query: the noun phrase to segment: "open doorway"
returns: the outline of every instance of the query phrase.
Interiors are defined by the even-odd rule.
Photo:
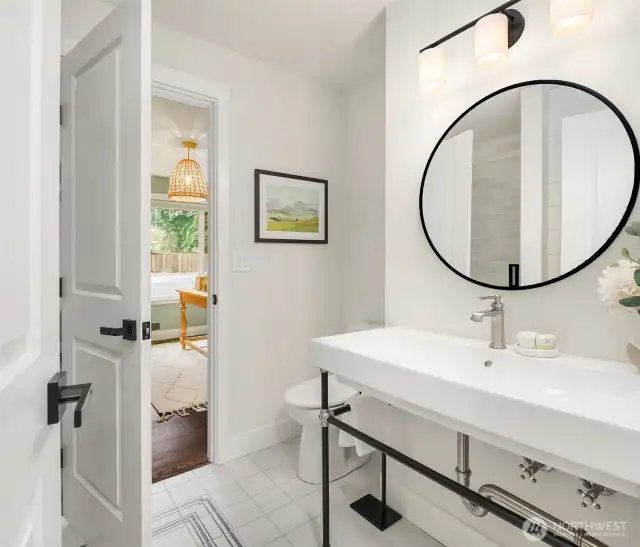
[[[209,153],[213,126],[210,108],[160,96],[154,94],[152,98],[151,123],[151,240],[151,316],[154,329],[151,348],[152,474],[154,483],[208,463],[208,424],[213,406],[209,398],[210,349],[216,342],[209,337],[208,320],[208,285],[210,264],[209,241]],[[185,169],[177,176],[171,177],[176,169]]]

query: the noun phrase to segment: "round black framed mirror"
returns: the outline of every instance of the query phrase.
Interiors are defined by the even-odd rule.
[[[582,85],[558,80],[537,80],[519,83],[494,92],[469,108],[452,124],[438,142],[425,168],[419,196],[420,215],[425,236],[437,256],[456,274],[478,285],[501,290],[518,290],[540,287],[565,279],[589,265],[610,246],[628,221],[638,195],[640,171],[640,154],[637,140],[629,123],[617,107],[602,95]]]

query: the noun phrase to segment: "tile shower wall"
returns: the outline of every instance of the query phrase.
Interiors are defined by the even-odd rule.
[[[472,191],[471,277],[490,284],[505,286],[509,284],[509,264],[520,263],[520,135],[516,134],[484,141],[474,141],[474,153]]]
[[[559,276],[561,272],[562,201],[562,144],[561,125],[557,125],[549,128],[547,157],[548,165],[547,173],[548,177],[547,186],[547,278],[552,279]]]

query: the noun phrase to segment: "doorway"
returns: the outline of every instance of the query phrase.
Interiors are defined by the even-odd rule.
[[[217,336],[216,306],[218,286],[218,220],[214,208],[219,176],[218,125],[219,105],[216,98],[167,83],[165,76],[165,82],[154,81],[151,108],[151,279],[151,314],[153,328],[151,359],[152,449],[152,482],[158,482],[215,461],[217,415],[215,411]],[[206,190],[198,196],[189,195],[198,177],[205,179]],[[174,176],[174,182],[170,182],[173,173],[181,170],[182,178]],[[181,74],[166,70],[176,79]],[[183,191],[176,196],[176,189]]]
[[[152,458],[152,481],[157,482],[199,467],[208,463],[207,446],[209,346],[215,344],[215,340],[209,339],[207,331],[209,252],[208,227],[208,185],[207,176],[212,127],[208,108],[153,95],[151,103],[151,317],[154,328],[151,352]]]

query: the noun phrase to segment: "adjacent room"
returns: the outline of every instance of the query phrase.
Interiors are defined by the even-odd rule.
[[[209,146],[211,135],[211,113],[208,109],[154,95],[152,99],[151,206],[151,316],[154,329],[152,337],[151,362],[153,436],[153,481],[163,480],[207,463],[208,378],[209,374],[207,314],[209,252],[208,247],[208,202],[209,184],[207,179]]]

